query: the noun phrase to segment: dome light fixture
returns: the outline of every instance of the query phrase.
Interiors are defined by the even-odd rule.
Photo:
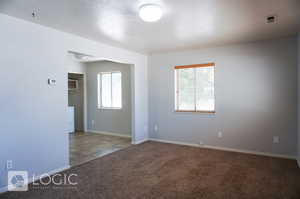
[[[139,15],[141,18],[143,20],[147,22],[154,22],[159,20],[162,16],[162,10],[160,6],[155,4],[144,4],[146,5],[142,5],[139,10]]]

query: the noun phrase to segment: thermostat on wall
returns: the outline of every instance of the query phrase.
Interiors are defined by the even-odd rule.
[[[56,80],[54,79],[50,79],[49,77],[48,82],[48,84],[51,85],[56,85]]]

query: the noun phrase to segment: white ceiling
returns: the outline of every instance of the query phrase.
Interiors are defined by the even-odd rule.
[[[122,47],[142,53],[147,53],[216,46],[233,43],[253,41],[287,36],[295,34],[299,31],[300,23],[300,0],[0,0],[0,12],[47,26],[51,27],[112,45]],[[162,19],[154,23],[147,23],[142,21],[138,15],[138,7],[145,3],[157,3],[163,8],[164,12]],[[273,24],[266,24],[265,17],[276,13],[278,17],[277,23]],[[33,10],[37,15],[34,19],[31,15]]]

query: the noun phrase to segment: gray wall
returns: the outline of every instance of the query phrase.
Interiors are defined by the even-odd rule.
[[[298,163],[300,167],[300,77],[299,79],[300,75],[300,33],[298,33]]]
[[[0,78],[0,157],[0,192],[4,190],[7,182],[6,160],[13,160],[13,170],[25,170],[29,172],[29,176],[38,175],[64,167],[69,166],[69,135],[67,131],[67,115],[68,97],[67,78],[68,72],[79,72],[79,64],[74,68],[74,61],[70,60],[68,54],[70,50],[121,62],[134,64],[134,73],[140,76],[134,75],[136,86],[134,90],[134,110],[135,122],[133,127],[135,135],[134,141],[139,141],[148,137],[148,132],[144,127],[148,125],[148,116],[147,89],[147,57],[137,53],[96,42],[29,22],[0,14],[1,35],[0,40],[0,65],[1,69]],[[57,83],[54,87],[47,84],[47,78],[57,79]]]
[[[78,89],[74,91],[68,91],[68,105],[70,106],[74,106],[75,110],[75,131],[83,131],[84,129],[84,79],[84,75],[80,74],[69,73],[68,77],[71,79],[79,80],[78,81]]]
[[[217,146],[295,156],[296,152],[297,110],[297,41],[295,37],[281,39],[221,47],[192,51],[154,54],[149,57],[149,113],[150,137],[153,138],[191,143],[197,143],[201,141],[207,145]],[[182,113],[174,113],[174,66],[179,65],[197,64],[215,61],[216,65],[215,83],[216,103],[216,114]],[[280,136],[280,143],[273,145],[273,136]],[[218,130],[223,132],[223,138],[217,138]],[[158,132],[154,131],[154,124],[158,124]]]
[[[110,132],[115,133],[127,135],[131,135],[131,111],[132,113],[131,104],[131,65],[116,63],[105,61],[99,62],[87,63],[87,92],[88,100],[87,107],[88,128],[89,130]],[[97,75],[101,72],[108,72],[111,71],[121,71],[122,75],[122,109],[98,109],[97,104]],[[92,120],[95,120],[94,125],[92,124]]]

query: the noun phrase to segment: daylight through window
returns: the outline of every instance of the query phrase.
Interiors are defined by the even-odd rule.
[[[198,112],[215,113],[215,105],[214,82],[214,75],[215,63],[209,63],[207,64],[202,64],[183,66],[176,66],[175,69],[175,110],[181,112]]]
[[[109,109],[118,109],[122,108],[122,77],[121,72],[103,72],[99,74],[98,75],[98,108]]]

